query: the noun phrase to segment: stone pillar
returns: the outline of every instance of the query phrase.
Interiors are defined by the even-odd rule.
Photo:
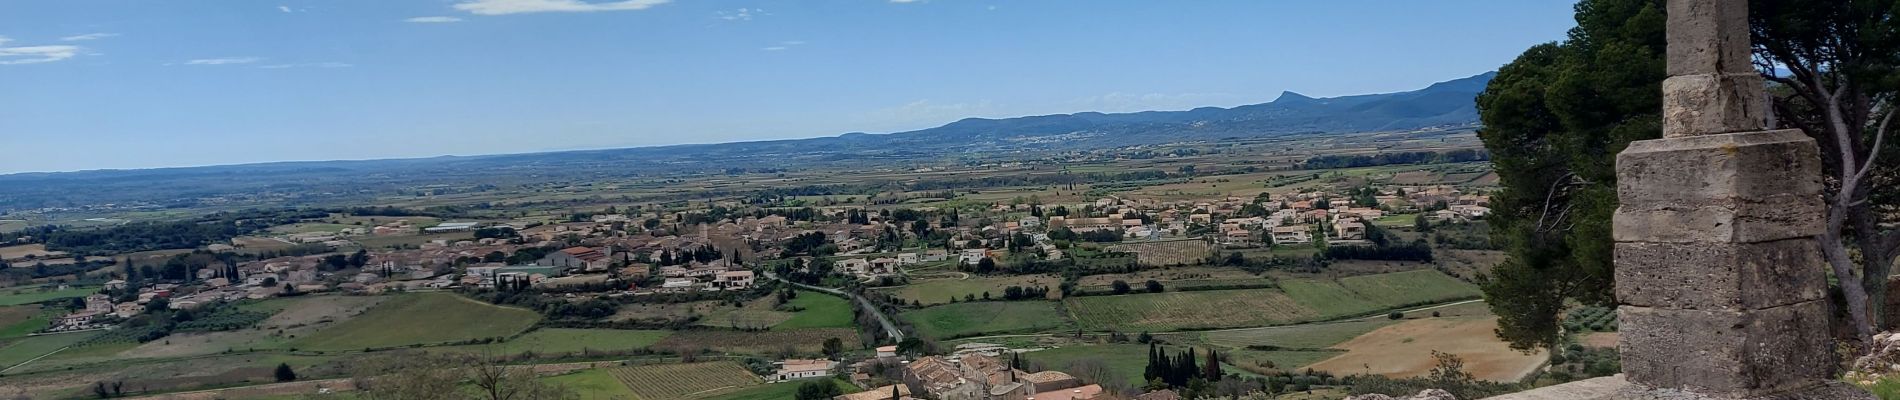
[[[1634,142],[1617,157],[1619,207],[1613,218],[1623,372],[1642,394],[1634,398],[1809,398],[1814,391],[1839,389],[1825,384],[1834,375],[1824,263],[1812,237],[1822,231],[1824,215],[1819,151],[1814,141],[1798,130],[1765,131],[1764,83],[1751,66],[1746,0],[1667,0],[1667,71],[1670,76],[1664,83],[1663,139]]]

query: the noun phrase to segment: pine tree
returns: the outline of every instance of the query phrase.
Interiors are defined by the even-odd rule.
[[[1216,350],[1210,349],[1207,356],[1206,363],[1204,366],[1203,378],[1211,382],[1215,381],[1219,381],[1222,375],[1221,366],[1218,354]]]

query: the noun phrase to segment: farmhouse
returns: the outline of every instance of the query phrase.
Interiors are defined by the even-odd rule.
[[[713,283],[715,287],[730,289],[742,289],[751,287],[753,285],[755,278],[753,271],[745,270],[733,271],[720,272],[716,277]]]
[[[978,264],[981,260],[989,257],[989,249],[976,248],[978,249],[963,249],[960,255],[960,263],[970,265]]]
[[[1335,236],[1343,240],[1350,240],[1365,239],[1366,229],[1364,224],[1356,220],[1344,220],[1334,224]]]
[[[802,359],[788,359],[778,363],[780,367],[778,371],[772,375],[771,380],[780,381],[830,376],[833,369],[837,366],[837,362],[828,360]]]
[[[928,262],[944,261],[948,259],[949,255],[948,251],[943,249],[931,249],[925,251],[923,257],[923,261]]]
[[[902,384],[872,388],[859,393],[842,395],[833,397],[833,400],[911,400],[916,398],[910,396],[912,393],[908,386]],[[894,392],[897,396],[892,396]]]

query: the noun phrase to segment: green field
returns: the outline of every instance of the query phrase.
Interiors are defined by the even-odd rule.
[[[0,306],[0,339],[22,337],[50,326],[50,315],[44,312],[38,306]]]
[[[563,387],[573,391],[583,399],[633,399],[634,393],[624,384],[619,381],[606,369],[586,369],[578,372],[542,378],[542,382]]]
[[[1433,270],[1418,270],[1393,273],[1342,278],[1335,281],[1309,280],[1287,280],[1282,282],[1283,290],[1301,304],[1311,307],[1324,318],[1334,318],[1372,313],[1389,309],[1479,296],[1476,286],[1456,279]]]
[[[673,332],[658,330],[571,329],[565,328],[544,328],[501,343],[489,344],[450,346],[430,348],[431,351],[446,351],[510,355],[532,352],[538,354],[582,353],[590,351],[626,351],[645,348],[660,341]]]
[[[309,336],[292,341],[290,347],[300,350],[334,351],[397,347],[419,344],[437,344],[477,339],[507,337],[523,331],[542,319],[538,313],[523,309],[494,306],[451,294],[425,293],[404,295],[388,300],[361,314]]]
[[[1063,347],[1022,353],[1024,362],[1038,364],[1053,370],[1067,370],[1072,363],[1087,360],[1099,361],[1107,366],[1113,379],[1123,380],[1139,388],[1143,383],[1143,375],[1148,359],[1148,346],[1140,344],[1095,344]],[[1170,355],[1187,349],[1184,346],[1162,346]],[[1206,348],[1196,347],[1198,355],[1205,357]]]
[[[1149,331],[1157,332],[1183,330],[1262,326],[1293,323],[1312,319],[1317,316],[1311,309],[1298,303],[1284,293],[1274,289],[1242,289],[1103,296],[1073,297],[1065,300],[1070,311],[1085,329],[1102,331],[1115,330],[1126,332]]]
[[[0,369],[7,368],[45,355],[80,342],[97,334],[97,332],[73,333],[35,336],[20,339],[0,344]]]
[[[800,291],[798,296],[786,304],[803,309],[784,322],[771,326],[775,329],[823,328],[846,328],[855,326],[854,315],[850,301],[840,297],[816,292]]]
[[[1025,333],[1044,331],[1063,327],[1065,319],[1055,308],[1055,303],[1042,301],[993,301],[947,304],[901,313],[900,317],[913,323],[920,335],[931,338],[944,339],[992,334]]]
[[[1396,308],[1478,296],[1477,287],[1433,270],[1419,270],[1385,274],[1349,277],[1335,281],[1310,279],[1286,279],[1279,282],[1280,289],[1249,289],[1074,297],[1065,300],[1069,310],[1084,328],[1093,330],[1154,331],[1195,330],[1279,325],[1365,315]],[[1248,310],[1238,314],[1232,310]]]
[[[963,299],[967,296],[982,297],[983,293],[987,292],[996,297],[1000,297],[1007,286],[1044,286],[1054,288],[1060,284],[1060,279],[1052,276],[1035,275],[1031,276],[987,277],[976,277],[968,279],[934,279],[918,281],[891,291],[906,302],[915,301],[924,305],[947,304],[951,298]]]
[[[720,395],[705,398],[709,400],[779,400],[795,398],[799,386],[805,383],[819,378],[812,379],[770,383]],[[864,390],[843,380],[833,379],[834,383],[847,394],[860,392]]]
[[[10,306],[37,303],[49,300],[82,297],[98,292],[98,287],[90,287],[72,286],[65,290],[59,290],[47,285],[0,289],[0,306]]]

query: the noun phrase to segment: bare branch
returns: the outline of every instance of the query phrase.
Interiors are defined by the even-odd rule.
[[[1868,158],[1855,175],[1856,180],[1863,178],[1871,171],[1881,153],[1881,149],[1888,131],[1889,125],[1895,115],[1900,113],[1889,108],[1878,127],[1875,133],[1875,140],[1873,146],[1870,148]],[[1874,109],[1884,108],[1878,105]],[[1887,102],[1883,101],[1880,103],[1884,104]]]

